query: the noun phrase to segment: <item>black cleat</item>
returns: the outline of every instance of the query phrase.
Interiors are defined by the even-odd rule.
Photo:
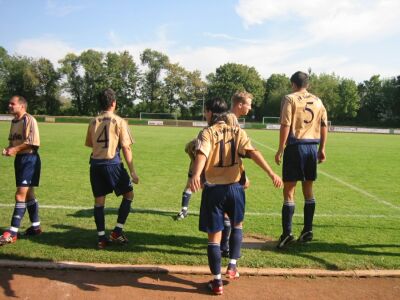
[[[173,218],[177,221],[179,221],[185,219],[188,215],[188,211],[186,210],[182,210]]]
[[[313,232],[311,231],[302,231],[301,235],[300,236],[297,241],[303,243],[312,241],[313,237]]]
[[[290,243],[294,241],[295,237],[291,234],[285,236],[283,235],[281,235],[279,239],[278,243],[276,247],[279,249],[283,249],[284,248]]]

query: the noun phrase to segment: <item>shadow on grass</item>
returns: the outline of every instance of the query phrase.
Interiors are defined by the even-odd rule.
[[[400,252],[387,252],[383,250],[386,248],[396,248],[400,250],[399,245],[395,244],[369,244],[351,245],[344,243],[333,243],[318,241],[313,241],[309,243],[302,243],[294,242],[288,245],[286,249],[280,250],[276,249],[277,242],[267,242],[263,248],[281,253],[298,257],[302,257],[314,262],[317,262],[325,268],[329,270],[338,270],[340,269],[338,265],[312,253],[327,253],[351,255],[374,256],[400,257]],[[383,251],[371,250],[368,248],[379,248]]]
[[[28,279],[27,290],[43,284],[48,286],[53,283],[45,281],[61,282],[76,286],[81,290],[91,292],[99,291],[101,287],[114,287],[119,289],[110,292],[115,292],[123,299],[128,297],[137,298],[148,298],[155,295],[142,291],[136,291],[137,294],[132,294],[135,290],[133,289],[120,289],[124,287],[129,287],[153,291],[170,292],[194,293],[208,295],[210,294],[206,286],[206,282],[198,282],[202,280],[197,278],[197,281],[187,280],[183,276],[168,274],[168,270],[161,268],[158,269],[158,273],[133,272],[127,271],[104,271],[92,272],[97,269],[93,266],[93,270],[68,270],[21,268],[0,268],[0,286],[3,290],[4,296],[8,297],[19,298],[18,290],[14,290],[12,281],[15,280],[15,276],[22,276],[39,280],[30,284]],[[42,297],[51,299],[59,294],[51,289],[44,289]],[[224,280],[224,285],[230,283]],[[167,293],[162,297],[169,297]]]
[[[190,236],[185,236],[174,234],[161,234],[145,232],[139,232],[123,231],[130,243],[124,245],[116,245],[112,244],[101,251],[116,252],[129,252],[140,253],[145,252],[164,253],[176,255],[184,255],[189,256],[204,255],[207,241],[206,237],[202,238]],[[97,240],[96,231],[68,225],[60,224],[56,224],[51,226],[58,231],[47,231],[43,234],[34,238],[30,239],[31,242],[45,245],[61,247],[65,249],[92,249],[97,252]]]

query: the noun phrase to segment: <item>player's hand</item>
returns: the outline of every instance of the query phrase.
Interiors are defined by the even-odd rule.
[[[243,187],[245,189],[249,188],[250,184],[250,181],[246,175],[246,179],[244,184]]]
[[[281,177],[274,173],[273,173],[271,177],[271,179],[273,183],[274,187],[278,188],[282,188],[283,186],[283,182],[281,178]]]
[[[133,173],[132,171],[131,175],[132,181],[134,184],[138,184],[139,182],[139,178],[134,171]]]
[[[275,155],[275,161],[277,165],[280,165],[282,157],[283,151],[279,150],[278,150]]]
[[[192,192],[196,192],[201,189],[201,183],[200,176],[192,176],[190,180],[190,188]]]
[[[16,147],[8,147],[10,148],[3,149],[3,155],[8,156],[15,156],[17,153],[16,149],[14,148]]]
[[[318,153],[318,163],[323,163],[326,159],[326,157],[325,150],[319,150]]]

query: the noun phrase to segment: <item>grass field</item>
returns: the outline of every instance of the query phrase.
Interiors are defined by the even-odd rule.
[[[171,217],[179,211],[182,191],[186,182],[188,159],[183,150],[185,143],[196,135],[199,129],[189,128],[132,126],[132,131],[136,141],[133,150],[135,163],[141,183],[136,186],[133,210],[124,229],[131,243],[123,247],[110,247],[103,251],[96,250],[96,234],[92,211],[93,203],[88,174],[90,149],[83,146],[86,132],[86,124],[50,124],[40,123],[42,168],[41,185],[36,192],[42,207],[40,213],[44,234],[31,239],[19,239],[17,243],[0,248],[1,258],[19,259],[140,264],[166,264],[207,265],[206,235],[198,231],[198,213],[201,193],[194,194],[191,201],[190,217],[181,222],[174,222]],[[280,210],[282,201],[281,190],[274,189],[269,179],[250,161],[245,161],[246,171],[251,181],[251,186],[246,193],[247,200],[244,236],[253,236],[267,239],[264,249],[249,249],[245,244],[239,266],[260,267],[294,267],[340,269],[365,268],[400,269],[400,154],[400,137],[392,135],[342,134],[331,133],[328,138],[327,162],[319,166],[319,176],[315,189],[317,203],[314,230],[315,241],[305,245],[294,244],[283,252],[276,251],[274,247],[281,230]],[[12,158],[0,157],[1,184],[0,189],[0,228],[8,229],[14,202],[15,183]],[[254,144],[263,154],[274,170],[280,174],[280,169],[273,162],[278,136],[278,131],[247,130]],[[106,223],[108,231],[113,228],[120,200],[111,194],[107,200]],[[298,235],[302,227],[302,212],[303,200],[299,189],[294,224],[294,233]],[[6,147],[9,127],[9,122],[0,122],[0,144]],[[22,224],[21,231],[30,226],[27,213]]]

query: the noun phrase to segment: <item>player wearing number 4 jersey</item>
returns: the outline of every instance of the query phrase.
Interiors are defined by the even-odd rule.
[[[205,108],[206,120],[210,126],[202,130],[196,142],[196,155],[193,170],[193,174],[190,180],[190,187],[193,192],[200,190],[202,184],[200,176],[204,171],[205,181],[202,194],[199,223],[199,229],[208,234],[208,246],[207,250],[209,266],[214,278],[209,282],[208,286],[213,293],[219,295],[223,293],[223,288],[221,276],[221,253],[220,249],[221,233],[224,227],[224,213],[228,215],[233,226],[230,239],[230,259],[226,274],[227,278],[234,279],[240,277],[236,265],[237,260],[241,255],[242,231],[245,209],[245,195],[243,187],[239,182],[241,177],[241,157],[248,157],[255,161],[268,175],[277,188],[283,184],[281,178],[275,174],[260,154],[252,145],[244,130],[237,126],[230,126],[226,124],[226,118],[227,106],[224,100],[217,99],[206,101]]]
[[[123,233],[123,228],[126,220],[129,214],[133,197],[133,190],[132,181],[137,184],[139,180],[137,176],[134,168],[131,150],[131,146],[134,142],[129,129],[127,122],[115,114],[116,104],[115,92],[111,89],[107,89],[100,95],[99,100],[100,107],[103,111],[97,117],[90,121],[87,133],[86,141],[85,145],[92,148],[92,153],[90,159],[90,178],[93,194],[95,199],[94,214],[95,221],[98,234],[98,248],[101,249],[107,246],[110,241],[121,244],[129,242]],[[118,211],[118,216],[117,223],[109,238],[106,237],[105,230],[105,221],[104,208],[106,195],[114,191],[117,196],[124,195]],[[120,157],[121,149],[130,172],[130,176],[124,167]]]
[[[302,188],[305,201],[304,208],[304,227],[298,239],[299,242],[307,242],[312,240],[313,236],[312,226],[315,208],[315,198],[313,192],[313,183],[316,179],[317,173],[317,162],[323,162],[325,159],[325,147],[327,136],[327,113],[320,99],[307,91],[308,83],[309,78],[307,74],[299,71],[293,74],[290,80],[292,85],[293,93],[283,97],[280,121],[281,125],[280,132],[279,148],[275,156],[276,163],[280,164],[283,153],[283,173],[284,189],[283,191],[284,201],[282,209],[282,225],[283,231],[277,246],[279,250],[294,240],[292,233],[292,218],[295,208],[295,189],[297,181],[302,181]],[[316,148],[319,143],[319,149]]]

